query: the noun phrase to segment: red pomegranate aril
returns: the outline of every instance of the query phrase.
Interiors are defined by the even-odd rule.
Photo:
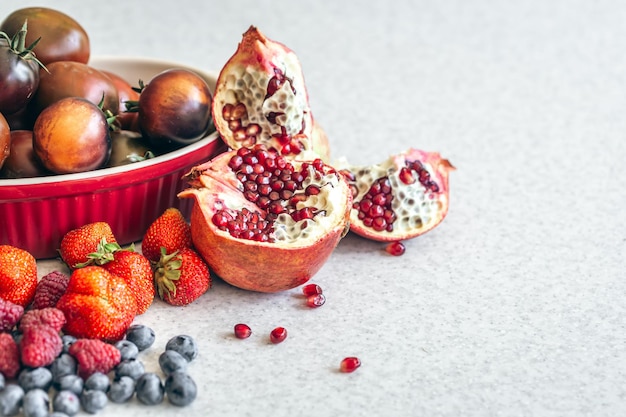
[[[251,336],[251,328],[247,325],[243,323],[239,323],[234,326],[234,333],[237,338],[241,339],[245,339]]]
[[[277,327],[271,331],[270,334],[270,340],[273,344],[277,344],[282,342],[286,339],[287,335],[287,330],[283,327]]]
[[[387,224],[386,220],[382,217],[377,217],[372,220],[372,228],[377,231],[381,231],[386,230],[387,226]]]
[[[320,192],[321,191],[319,187],[311,184],[305,189],[305,194],[308,196],[314,195],[318,195]]]
[[[326,300],[324,294],[319,293],[321,294],[314,294],[307,297],[306,301],[306,305],[311,308],[316,308],[320,307],[324,304]]]
[[[319,285],[311,283],[306,285],[302,287],[302,291],[305,296],[308,297],[313,295],[322,294],[323,292],[322,288]]]
[[[390,242],[385,248],[386,252],[394,256],[400,256],[404,254],[406,250],[406,249],[405,245],[401,242],[399,241],[395,241],[397,242]]]
[[[412,170],[408,167],[402,167],[399,172],[399,177],[402,182],[407,185],[413,184],[416,180],[414,176],[413,175]]]
[[[346,357],[341,361],[340,366],[340,371],[344,373],[349,373],[353,372],[358,368],[361,366],[361,361],[356,357]]]
[[[374,204],[369,208],[371,209],[367,210],[369,216],[373,218],[382,217],[384,214],[384,208],[379,205]]]

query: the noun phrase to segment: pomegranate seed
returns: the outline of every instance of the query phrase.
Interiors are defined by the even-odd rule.
[[[323,290],[322,289],[319,285],[315,284],[308,284],[304,286],[303,285],[302,290],[303,294],[307,297],[314,295],[321,294],[322,294]]]
[[[251,330],[249,326],[245,324],[241,323],[234,325],[234,333],[236,337],[240,339],[244,339],[250,337],[251,333]]]
[[[271,331],[270,336],[270,341],[275,344],[281,343],[282,342],[286,339],[287,335],[287,331],[285,328],[281,327],[277,327]]]
[[[345,373],[349,373],[354,372],[357,368],[361,366],[361,364],[360,360],[356,357],[346,357],[341,361],[340,366],[340,371]]]
[[[399,174],[399,178],[401,182],[408,185],[412,184],[416,181],[415,177],[414,177],[411,169],[407,167],[404,167],[400,169]]]
[[[396,241],[388,244],[385,249],[387,253],[388,253],[394,256],[400,256],[404,254],[406,249],[405,245],[401,242],[400,241]]]
[[[311,308],[317,308],[322,306],[325,302],[325,298],[324,294],[319,293],[321,294],[315,294],[308,297],[307,297],[306,301],[306,305]]]

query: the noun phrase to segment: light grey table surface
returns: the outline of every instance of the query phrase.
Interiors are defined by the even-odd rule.
[[[345,1],[289,2],[267,1],[70,1],[0,2],[0,16],[26,4],[56,7],[78,19],[90,34],[93,55],[142,56],[176,61],[208,71],[218,71],[235,50],[243,32],[251,25],[293,49],[302,62],[313,112],[330,137],[333,157],[348,156],[353,162],[372,163],[411,146],[440,152],[458,168],[451,176],[451,201],[449,215],[437,229],[408,243],[403,257],[389,257],[381,245],[348,234],[313,281],[323,286],[328,303],[315,311],[303,307],[298,288],[272,296],[238,290],[220,282],[195,304],[175,309],[158,302],[135,321],[152,326],[157,332],[157,343],[144,356],[148,368],[156,370],[156,357],[169,337],[183,332],[197,337],[201,352],[189,371],[199,384],[199,398],[188,408],[110,405],[100,416],[208,415],[213,416],[626,416],[626,275],[624,266],[626,237],[626,5],[619,1],[526,0],[516,1],[463,0],[371,2]],[[340,359],[351,354],[361,358],[363,366],[352,375],[337,372]],[[267,343],[269,330],[279,325],[289,329],[289,338],[279,346]],[[244,321],[252,327],[254,336],[244,341],[232,338],[232,325]],[[40,274],[59,265],[43,262]]]

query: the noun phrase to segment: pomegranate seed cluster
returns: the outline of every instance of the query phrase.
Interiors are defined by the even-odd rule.
[[[293,241],[304,238],[320,228],[310,227],[312,222],[321,221],[334,207],[328,195],[339,181],[338,175],[334,169],[326,165],[319,159],[294,165],[275,151],[259,145],[252,148],[240,148],[231,158],[228,164],[238,181],[244,198],[259,209],[223,207],[215,212],[211,220],[220,230],[227,231],[234,237],[262,242]]]

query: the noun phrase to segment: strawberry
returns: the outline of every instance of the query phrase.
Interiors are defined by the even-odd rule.
[[[60,310],[53,307],[49,308],[30,310],[24,314],[19,323],[19,329],[23,330],[28,327],[38,325],[46,325],[52,327],[55,331],[60,332],[62,329],[66,321],[64,313]]]
[[[62,259],[67,264],[70,269],[74,269],[80,264],[88,262],[88,255],[97,251],[98,246],[103,239],[110,243],[117,241],[109,224],[105,222],[93,222],[76,229],[71,230],[64,235],[61,242],[59,251]]]
[[[53,271],[43,276],[37,285],[33,301],[30,308],[39,309],[50,307],[55,307],[58,300],[66,290],[70,277],[59,271]]]
[[[0,373],[7,379],[15,377],[19,371],[21,366],[20,362],[18,346],[12,336],[8,333],[0,333]]]
[[[165,248],[162,248],[162,255],[155,271],[155,281],[159,297],[168,304],[179,306],[186,305],[194,301],[208,290],[211,286],[210,272],[207,265],[197,252],[190,248],[184,248],[171,254],[167,254]]]
[[[23,328],[23,332],[19,344],[20,357],[23,365],[34,368],[46,366],[50,365],[62,351],[63,347],[63,341],[58,331],[51,326],[44,324],[32,324]]]
[[[121,360],[121,355],[120,350],[113,345],[104,342],[98,339],[90,339],[80,338],[69,347],[68,353],[76,359],[78,364],[78,374],[85,379],[96,372],[101,372],[107,375]]]
[[[142,243],[142,252],[146,258],[153,262],[158,262],[161,256],[161,247],[165,248],[167,254],[171,254],[175,251],[183,248],[192,246],[190,226],[186,221],[181,212],[177,209],[172,207],[165,210],[162,215],[155,220],[148,228],[144,236]]]
[[[66,323],[63,329],[65,333],[78,338],[85,338],[100,339],[106,341],[116,341],[121,339],[134,319],[137,306],[134,295],[129,287],[123,279],[99,266],[87,266],[76,270],[71,274],[67,289],[56,305],[65,314]]]
[[[0,332],[8,332],[12,330],[22,317],[24,313],[24,308],[20,305],[7,301],[0,299]]]
[[[31,303],[33,299],[38,280],[36,260],[30,253],[22,249],[8,245],[0,245],[0,298],[18,305],[25,307]]]

